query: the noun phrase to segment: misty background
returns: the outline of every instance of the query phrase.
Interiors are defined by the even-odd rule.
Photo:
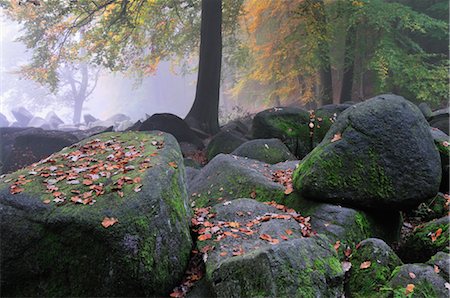
[[[144,118],[148,115],[165,112],[175,114],[183,118],[188,112],[194,100],[197,76],[195,71],[186,74],[177,69],[173,69],[171,61],[163,61],[159,65],[155,74],[145,78],[139,83],[135,78],[131,78],[119,73],[112,73],[102,69],[95,89],[84,104],[83,109],[83,114],[90,114],[99,119],[106,119],[118,113],[122,113],[130,117],[134,121]],[[20,66],[30,62],[31,53],[27,52],[24,44],[16,41],[20,34],[20,25],[6,19],[2,11],[1,16],[0,46],[1,58],[0,112],[4,114],[11,123],[15,120],[10,110],[16,107],[23,106],[35,116],[44,117],[48,112],[53,111],[67,124],[72,123],[73,107],[71,106],[72,102],[60,94],[54,94],[47,88],[31,80],[23,79],[17,72]],[[222,110],[234,105],[231,103],[223,103],[224,97],[221,93]],[[196,68],[197,61],[192,61],[192,65]]]

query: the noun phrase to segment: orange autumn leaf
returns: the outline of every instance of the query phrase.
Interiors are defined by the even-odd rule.
[[[85,179],[84,181],[83,179],[83,184],[87,186],[89,186],[93,184],[93,181],[89,179]]]
[[[341,133],[338,133],[334,135],[331,141],[331,142],[335,142],[341,140],[342,138]]]
[[[210,234],[202,234],[204,235],[200,235],[198,238],[199,241],[204,241],[212,238],[212,235]]]
[[[288,195],[292,193],[293,191],[293,190],[292,186],[289,186],[285,189],[284,194],[287,195]]]
[[[107,228],[119,222],[118,221],[116,218],[113,218],[105,217],[102,222],[102,226],[105,228]]]
[[[341,243],[339,240],[337,241],[336,242],[333,247],[334,247],[334,248],[337,252],[341,244]]]
[[[290,229],[286,229],[285,232],[287,235],[292,235],[293,233],[294,232]]]
[[[250,197],[253,199],[255,199],[257,195],[258,194],[254,191],[253,190],[250,194]]]
[[[270,235],[266,234],[261,234],[260,237],[260,239],[265,240],[270,242],[272,239],[272,237]]]
[[[47,199],[43,201],[44,204],[48,204],[52,201],[48,199]]]
[[[176,163],[174,162],[170,162],[167,164],[175,169],[179,168],[178,167]]]
[[[366,261],[362,263],[361,262],[360,269],[366,269],[370,267],[371,265],[371,261]]]
[[[439,228],[436,232],[431,234],[431,238],[432,242],[435,242],[437,239],[442,233],[442,228]]]
[[[408,284],[406,287],[405,291],[405,295],[408,295],[414,291],[415,285],[413,284]]]

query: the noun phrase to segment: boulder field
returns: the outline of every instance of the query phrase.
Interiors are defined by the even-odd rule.
[[[1,293],[5,296],[192,297],[449,297],[449,197],[442,179],[448,169],[448,135],[430,127],[421,110],[400,96],[381,95],[358,104],[328,105],[314,111],[290,108],[275,108],[258,113],[253,119],[229,123],[215,136],[205,139],[200,132],[189,128],[182,119],[176,118],[173,125],[160,119],[173,119],[171,115],[156,116],[140,125],[139,131],[109,132],[70,141],[52,149],[54,153],[35,163],[0,177],[0,241]],[[174,135],[147,129],[172,130]]]

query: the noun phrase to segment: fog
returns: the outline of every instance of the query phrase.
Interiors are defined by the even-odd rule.
[[[83,114],[88,113],[99,119],[105,119],[117,113],[122,113],[130,117],[133,121],[144,118],[145,114],[150,115],[163,112],[176,114],[181,117],[185,116],[193,102],[197,77],[195,73],[182,74],[176,69],[172,69],[170,61],[163,61],[159,65],[155,74],[146,78],[139,82],[134,78],[118,73],[112,73],[105,70],[101,71],[96,88],[84,104]],[[23,44],[15,41],[20,33],[20,26],[9,21],[2,14],[0,43],[1,47],[1,88],[0,97],[1,101],[0,110],[12,123],[14,118],[10,111],[15,107],[25,106],[33,115],[43,117],[50,111],[54,111],[65,123],[71,123],[73,111],[70,101],[66,100],[60,95],[52,94],[48,88],[30,80],[23,79],[19,74],[15,73],[19,67],[29,61],[31,53],[27,52]]]

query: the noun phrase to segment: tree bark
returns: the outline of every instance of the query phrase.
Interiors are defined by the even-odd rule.
[[[221,31],[222,19],[222,0],[202,0],[201,32],[200,49],[199,66],[195,100],[185,120],[191,127],[198,129],[210,134],[216,134],[219,130],[218,115],[222,51],[222,35]]]

